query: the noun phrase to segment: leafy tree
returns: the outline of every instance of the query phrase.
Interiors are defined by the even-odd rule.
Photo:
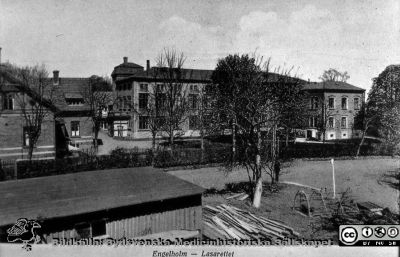
[[[384,145],[386,151],[393,152],[400,142],[399,126],[400,120],[399,112],[400,108],[400,65],[390,65],[376,78],[373,79],[373,84],[368,96],[367,107],[365,114],[365,121],[369,120],[367,129],[374,126],[379,135],[384,141]]]
[[[336,81],[345,82],[350,78],[349,74],[345,71],[346,72],[341,72],[335,69],[331,68],[329,69],[324,71],[320,79],[325,82],[326,81]]]

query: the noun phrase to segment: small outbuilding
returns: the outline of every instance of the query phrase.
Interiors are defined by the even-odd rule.
[[[10,227],[21,217],[38,221],[41,226],[39,232],[42,239],[49,243],[55,238],[62,239],[101,238],[108,237],[116,239],[141,237],[171,231],[190,231],[200,237],[202,226],[202,198],[203,188],[161,171],[145,167],[147,168],[131,168],[94,171],[28,179],[4,182],[0,182],[0,241],[6,241],[7,234],[6,230]]]

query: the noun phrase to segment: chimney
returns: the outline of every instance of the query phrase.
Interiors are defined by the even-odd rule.
[[[1,52],[2,48],[0,46],[0,65],[1,63]]]
[[[128,57],[123,57],[123,62],[125,65],[128,61]]]
[[[53,73],[53,84],[55,85],[59,84],[59,72],[58,70],[54,70]]]
[[[147,60],[146,63],[146,70],[149,71],[150,69],[150,60]]]

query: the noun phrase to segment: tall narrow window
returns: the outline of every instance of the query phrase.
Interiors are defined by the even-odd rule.
[[[139,109],[146,109],[148,105],[148,94],[146,93],[139,93]]]
[[[3,107],[6,110],[14,110],[14,95],[12,94],[6,94],[4,98]]]
[[[311,97],[310,101],[310,105],[311,109],[318,109],[318,97]]]
[[[189,116],[189,129],[192,130],[198,129],[199,125],[199,121],[198,116]]]
[[[334,104],[335,102],[335,98],[333,97],[329,97],[328,102],[328,108],[330,109],[334,109],[335,108]]]
[[[80,122],[78,121],[71,121],[71,136],[74,137],[79,137],[80,135]]]
[[[347,117],[342,117],[341,120],[341,128],[347,128]]]
[[[348,108],[347,98],[345,97],[344,96],[341,100],[341,105],[342,109],[347,110],[345,109],[349,109]]]
[[[197,94],[190,94],[189,97],[189,104],[191,109],[196,109],[197,107]]]
[[[139,129],[142,130],[148,129],[148,117],[146,116],[139,116]]]
[[[354,109],[356,110],[360,109],[360,107],[359,98],[354,98]]]
[[[23,145],[25,146],[29,146],[30,142],[30,137],[29,133],[33,130],[33,127],[27,126],[26,125],[23,129],[23,137],[24,135],[23,141]]]
[[[334,128],[334,118],[333,117],[329,117],[328,120],[328,128]]]

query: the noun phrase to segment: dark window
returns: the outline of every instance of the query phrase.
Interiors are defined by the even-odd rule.
[[[354,109],[357,110],[360,108],[359,103],[359,98],[354,98]]]
[[[146,109],[148,105],[148,94],[146,93],[139,93],[139,109]]]
[[[334,118],[333,117],[329,117],[328,120],[328,127],[330,128],[334,128]]]
[[[148,116],[139,116],[139,129],[141,130],[148,129]]]
[[[148,84],[140,84],[140,87],[139,88],[141,92],[148,92]]]
[[[341,105],[342,109],[347,109],[348,108],[347,105],[347,98],[345,97],[344,96],[341,100]]]
[[[310,100],[310,105],[311,109],[318,109],[318,97],[312,97]]]
[[[331,96],[328,100],[328,105],[329,109],[334,109],[335,108],[334,105],[335,99],[332,97]]]
[[[5,94],[3,105],[3,108],[6,110],[14,110],[14,95],[12,94]]]
[[[341,128],[347,128],[347,117],[342,117],[341,120]]]
[[[74,137],[79,137],[80,135],[80,122],[78,121],[71,121],[71,136]]]
[[[199,125],[199,121],[198,116],[189,116],[189,129],[192,130],[198,129]]]
[[[103,220],[99,220],[101,221],[96,221],[92,223],[92,237],[96,237],[106,235],[106,222]]]
[[[25,146],[29,146],[30,140],[30,138],[29,133],[33,132],[34,128],[34,127],[29,126],[25,126],[24,128],[23,126],[23,134],[24,136],[23,141],[23,145]]]
[[[166,94],[164,93],[158,93],[156,96],[156,108],[161,108],[166,107]]]
[[[192,109],[196,109],[197,107],[197,95],[195,94],[190,94],[189,97],[189,107]]]

